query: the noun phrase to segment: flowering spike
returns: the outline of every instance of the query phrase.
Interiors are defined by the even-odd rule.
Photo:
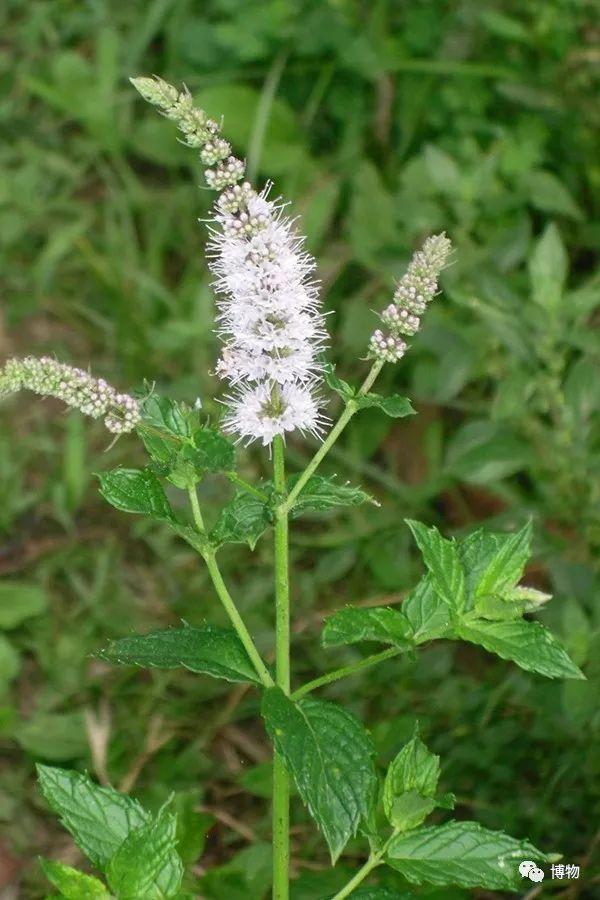
[[[219,335],[225,344],[215,372],[230,383],[235,392],[227,399],[229,409],[224,422],[225,429],[248,442],[259,440],[268,445],[274,437],[295,430],[319,432],[321,423],[314,387],[321,368],[316,358],[325,344],[326,333],[319,303],[317,286],[311,278],[316,263],[302,248],[304,239],[296,233],[293,222],[283,215],[282,203],[268,199],[269,185],[259,194],[244,178],[246,164],[232,155],[230,145],[219,136],[219,127],[208,119],[204,111],[194,107],[190,93],[179,90],[158,78],[131,79],[140,94],[178,124],[186,144],[199,149],[208,186],[221,192],[215,204],[208,250],[219,307]]]
[[[119,393],[104,380],[95,378],[83,370],[59,362],[49,357],[28,357],[21,359],[15,358],[8,360],[0,374],[0,396],[11,394],[23,389],[30,390],[39,395],[55,397],[65,402],[69,407],[78,409],[83,413],[94,418],[104,417],[104,424],[109,431],[117,435],[134,430],[140,419],[140,413],[138,401],[130,395]]]
[[[194,106],[192,97],[187,89],[180,91],[175,87],[158,77],[141,77],[129,79],[133,85],[145,100],[157,107],[168,118],[174,121],[183,135],[182,141],[189,146],[199,150],[202,162],[210,167],[205,173],[209,187],[220,191],[228,185],[234,185],[244,177],[245,163],[231,155],[229,143],[219,137],[220,127],[218,123],[208,117],[205,111]]]
[[[321,367],[317,358],[326,338],[323,317],[320,312],[317,287],[310,277],[315,267],[314,259],[302,250],[303,239],[297,235],[290,220],[282,214],[282,206],[268,199],[268,188],[259,196],[245,183],[237,193],[228,190],[217,200],[212,238],[209,244],[210,268],[216,277],[214,287],[219,297],[219,333],[225,345],[216,369],[218,375],[237,388],[237,393],[229,399],[230,410],[225,419],[225,428],[249,442],[259,439],[265,444],[270,443],[275,435],[295,430],[319,432],[320,422],[313,386]]]
[[[406,353],[407,345],[400,335],[413,336],[419,330],[421,322],[420,318],[437,292],[439,275],[446,263],[452,248],[450,240],[443,234],[428,237],[422,248],[413,255],[405,274],[398,283],[391,303],[382,313],[380,317],[387,331],[377,329],[372,336],[369,345],[369,357],[386,362],[396,362]]]
[[[239,389],[236,394],[228,398],[229,409],[224,424],[227,431],[238,435],[240,440],[244,440],[248,443],[260,439],[264,445],[270,444],[276,436],[295,430],[318,433],[322,421],[318,411],[318,403],[310,384],[289,382],[274,391],[271,382],[261,381],[254,385],[246,384]]]

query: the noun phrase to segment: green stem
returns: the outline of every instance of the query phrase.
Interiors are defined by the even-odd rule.
[[[225,584],[213,549],[209,547],[202,552],[207,566],[214,588],[254,667],[264,687],[272,687],[274,683],[235,604]],[[195,525],[200,534],[205,535],[206,531],[195,487],[189,487],[188,492]]]
[[[321,445],[300,476],[281,507],[287,514],[292,509],[298,496],[310,478],[337,440],[350,420],[358,410],[358,406],[352,397],[346,404],[338,420],[329,433],[326,439]],[[368,392],[372,386],[383,366],[383,362],[377,360],[372,366],[365,380],[358,391],[358,395],[362,395]]]
[[[350,895],[364,880],[370,873],[375,868],[381,864],[381,858],[383,854],[376,853],[370,856],[363,866],[341,891],[338,892],[333,898],[333,900],[342,900]]]
[[[260,679],[264,687],[272,687],[274,683],[234,602],[224,582],[215,556],[214,551],[208,551],[205,556],[207,567],[216,591]]]
[[[351,894],[365,879],[375,868],[382,864],[386,852],[391,842],[399,832],[395,829],[381,849],[376,852],[372,852],[366,862],[351,880],[331,900],[343,900]]]
[[[196,489],[195,487],[191,486],[188,489],[188,494],[190,501],[194,523],[198,532],[203,535],[206,534],[206,531],[203,518],[200,507]]]
[[[264,492],[243,479],[234,471],[224,473],[229,481],[255,496],[259,499],[265,502],[269,502],[270,499],[268,495]]]
[[[275,586],[276,608],[276,684],[289,696],[290,691],[290,633],[288,516],[283,503],[275,509]],[[289,900],[289,777],[282,758],[275,751],[273,778],[273,900]],[[286,491],[284,449],[282,437],[277,435],[273,442],[274,486],[278,496],[283,497]]]
[[[393,647],[365,658],[359,661],[334,670],[307,683],[298,689],[291,695],[293,700],[297,700],[318,688],[359,672],[374,665],[398,655],[403,652],[400,648]]]
[[[281,505],[275,511],[275,585],[277,625],[276,630],[276,657],[277,685],[288,694],[290,689],[289,586],[288,515]],[[273,443],[274,483],[276,493],[280,498],[285,496],[286,486],[283,441],[281,437],[276,436]]]

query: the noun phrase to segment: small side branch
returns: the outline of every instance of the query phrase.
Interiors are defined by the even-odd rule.
[[[329,433],[327,437],[316,452],[296,482],[286,499],[281,508],[287,513],[293,508],[296,500],[308,481],[335,443],[359,408],[354,399],[349,399],[346,404],[338,420]],[[375,361],[365,380],[358,391],[359,396],[368,393],[379,374],[384,363],[380,361]]]
[[[208,569],[215,590],[259,677],[262,684],[266,687],[270,687],[274,685],[273,679],[268,671],[256,646],[224,582],[214,551],[210,548],[202,553]],[[195,487],[190,487],[188,491],[195,525],[198,532],[202,535],[206,534],[204,523]]]
[[[348,676],[353,675],[386,660],[398,655],[403,652],[400,648],[393,647],[376,654],[374,654],[358,662],[334,670],[307,683],[295,691],[292,695],[292,699],[296,700],[300,699],[315,690],[321,687],[334,682]]]

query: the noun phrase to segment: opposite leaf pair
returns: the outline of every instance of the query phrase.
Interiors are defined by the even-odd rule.
[[[457,885],[466,888],[482,887],[492,890],[516,890],[520,880],[518,865],[523,858],[534,858],[540,865],[552,860],[530,844],[466,821],[451,821],[443,825],[419,827],[435,806],[450,809],[455,805],[453,795],[438,795],[439,758],[430,752],[416,733],[390,764],[381,791],[373,764],[374,750],[370,738],[353,715],[332,704],[308,699],[294,704],[276,687],[265,692],[262,709],[270,735],[294,776],[299,792],[326,836],[334,859],[361,822],[372,846],[368,871],[385,864],[401,873],[412,884]],[[43,795],[97,870],[104,874],[108,884],[61,863],[42,860],[43,871],[65,900],[190,900],[192,895],[183,890],[184,867],[177,850],[177,824],[175,815],[164,807],[153,818],[134,800],[110,789],[99,787],[83,775],[39,765],[38,769]],[[355,898],[389,900],[402,896],[383,888],[373,888],[351,893]],[[393,832],[382,836],[377,814],[379,793],[385,815]]]
[[[556,639],[541,624],[521,618],[525,609],[545,595],[517,586],[528,558],[531,529],[529,524],[513,536],[479,531],[460,541],[445,540],[435,528],[410,522],[429,572],[405,600],[401,610],[389,608],[346,608],[328,618],[321,638],[325,647],[371,641],[392,645],[389,650],[368,658],[357,666],[379,662],[437,638],[465,639],[479,644],[529,670],[552,677],[583,677]],[[294,779],[300,795],[326,839],[334,862],[361,824],[372,823],[378,788],[372,740],[360,722],[351,714],[335,704],[304,697],[321,683],[318,678],[288,697],[278,688],[268,688],[263,695],[262,712],[268,733]],[[127,664],[168,668],[180,667],[232,681],[261,682],[235,632],[204,624],[115,640],[101,655],[106,659]],[[452,808],[452,796],[436,796],[439,763],[415,736],[391,767],[383,794],[384,810],[395,832],[387,851],[394,854],[408,853],[402,834],[418,827],[435,807]],[[444,826],[459,848],[464,839],[476,846],[483,832],[473,823],[467,823],[468,838],[452,822]],[[502,605],[502,618],[489,616],[489,597]],[[416,871],[413,855],[409,871]],[[477,884],[475,872],[468,875]]]
[[[409,523],[429,572],[403,602],[401,611],[384,607],[344,609],[327,619],[321,640],[326,647],[371,640],[392,645],[400,652],[406,652],[425,642],[439,638],[460,639],[479,645],[505,659],[511,660],[524,669],[552,678],[584,678],[581,672],[552,633],[538,622],[524,619],[523,614],[538,608],[549,596],[539,591],[518,585],[530,553],[531,523],[512,535],[493,533],[480,529],[461,540],[453,541],[443,538],[437,530],[414,521]]]
[[[482,887],[493,890],[515,890],[519,883],[518,863],[528,856],[545,863],[549,858],[526,841],[519,841],[501,832],[490,831],[473,822],[452,821],[440,826],[419,827],[436,807],[453,809],[453,794],[438,795],[439,759],[426,748],[416,733],[389,766],[381,794],[384,813],[393,830],[391,835],[382,834],[378,818],[379,783],[374,764],[375,750],[370,737],[360,722],[351,713],[332,703],[310,699],[290,700],[277,687],[265,691],[261,708],[267,729],[277,750],[283,757],[301,796],[326,838],[334,863],[348,840],[361,825],[371,844],[370,869],[386,864],[400,872],[410,882],[416,884],[455,885],[467,888]]]

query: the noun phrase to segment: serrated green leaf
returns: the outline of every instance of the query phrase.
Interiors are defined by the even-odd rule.
[[[162,466],[152,466],[153,470],[157,471],[176,487],[182,490],[187,490],[194,487],[202,479],[204,472],[197,469],[193,462],[188,459],[186,451],[191,449],[188,445],[184,445],[172,458],[168,467]]]
[[[387,607],[361,608],[347,607],[327,618],[325,622],[321,638],[323,646],[335,646],[363,641],[376,641],[395,646],[407,651],[413,647],[412,628],[406,617],[400,611]]]
[[[390,417],[398,418],[416,414],[409,399],[400,395],[383,396],[373,392],[359,393],[347,382],[341,379],[336,375],[333,365],[327,365],[324,370],[324,377],[328,386],[335,391],[346,401],[353,400],[358,409],[378,407]]]
[[[522,617],[525,611],[527,605],[525,601],[515,600],[511,600],[503,596],[495,595],[485,595],[476,599],[475,610],[478,617],[493,621],[505,621],[517,619]]]
[[[210,539],[214,546],[219,546],[226,543],[248,543],[252,550],[261,536],[271,523],[271,512],[267,503],[251,494],[244,491],[239,491],[230,502],[222,509],[215,525],[210,534]]]
[[[3,581],[0,585],[0,630],[10,630],[19,626],[23,621],[41,614],[45,611],[48,605],[48,597],[45,591],[38,585],[22,582],[12,581]]]
[[[431,752],[421,740],[416,732],[410,741],[402,748],[389,766],[384,786],[384,807],[389,804],[394,796],[413,789],[427,797],[433,797],[437,789],[440,773],[440,758]]]
[[[202,802],[204,790],[199,788],[176,792],[170,800],[170,807],[177,817],[177,851],[182,860],[184,867],[195,864],[203,854],[209,832],[217,821],[213,815],[206,812],[198,811]]]
[[[391,825],[398,831],[409,831],[421,825],[437,805],[435,799],[431,797],[425,797],[415,790],[410,790],[392,799],[386,814]]]
[[[449,607],[434,589],[432,585],[432,576],[426,575],[417,585],[406,598],[402,605],[402,611],[413,631],[413,639],[416,644],[451,635],[452,627]]]
[[[177,452],[180,445],[176,441],[169,437],[165,437],[153,429],[147,428],[143,426],[138,426],[137,431],[148,453],[153,461],[155,470],[160,474],[166,474],[172,466],[176,458]]]
[[[59,889],[64,900],[110,900],[110,893],[102,882],[69,866],[59,862],[40,858],[40,864],[47,878],[53,886]]]
[[[193,446],[184,447],[184,454],[194,465],[198,471],[222,472],[231,471],[235,468],[235,445],[216,429],[205,426],[194,431],[193,438]]]
[[[334,477],[312,476],[307,482],[295,502],[291,513],[292,517],[296,517],[307,511],[313,510],[318,511],[323,511],[338,507],[357,506],[367,502],[375,503],[372,497],[361,489],[347,484],[341,484]],[[289,488],[293,487],[299,476],[295,476],[289,479]]]
[[[105,499],[116,508],[122,511],[137,514],[143,514],[155,519],[170,521],[174,520],[174,515],[161,484],[156,475],[148,469],[139,470],[135,469],[116,469],[99,475],[100,485],[100,492]]]
[[[335,373],[335,366],[328,364],[324,367],[323,376],[327,385],[336,392],[346,401],[354,396],[355,392],[354,388],[349,383],[344,380],[339,378]]]
[[[526,563],[529,558],[532,529],[530,521],[524,527],[514,534],[506,536],[495,535],[498,545],[496,552],[490,557],[484,570],[475,588],[475,598],[491,594],[501,595],[507,590],[514,587],[522,578]]]
[[[207,624],[199,627],[188,626],[158,631],[145,635],[133,635],[113,641],[97,655],[105,660],[121,664],[166,669],[185,668],[193,672],[210,675],[233,682],[260,682],[241,642],[233,630],[221,628]]]
[[[431,575],[431,582],[432,586],[446,604],[453,610],[459,612],[465,607],[465,581],[464,574],[459,557],[456,543],[442,537],[437,528],[433,527],[429,528],[423,524],[414,520],[406,520],[420,549],[425,563]]]
[[[453,810],[456,804],[456,797],[452,792],[447,792],[443,794],[436,796],[435,800],[436,802],[436,807],[444,809]]]
[[[495,533],[479,528],[457,542],[457,551],[464,571],[467,602],[465,606],[467,610],[473,607],[473,600],[477,586],[490,563],[500,548],[503,539],[507,539],[508,535]]]
[[[532,608],[528,600],[543,602],[550,596],[524,588],[513,587],[521,578],[528,558],[531,534],[530,525],[526,526],[515,534],[493,533],[480,528],[459,541],[457,545],[460,560],[464,570],[467,595],[466,612],[475,607],[482,616],[496,618],[513,618]]]
[[[166,900],[175,896],[181,886],[184,871],[182,862],[176,850],[176,817],[163,808],[158,814],[155,820],[131,832],[121,845],[109,863],[107,871],[108,883],[121,900]]]
[[[161,397],[152,393],[141,402],[141,410],[142,424],[164,431],[180,440],[188,440],[192,432],[190,420],[194,412],[182,404],[165,397]]]
[[[206,472],[220,472],[233,471],[235,464],[235,446],[216,429],[207,426],[196,428],[190,436],[175,437],[172,433],[159,432],[154,428],[141,425],[137,430],[153,462],[152,469],[178,487],[185,488],[199,482]]]
[[[438,886],[451,885],[467,888],[481,887],[490,890],[518,890],[523,884],[518,870],[519,864],[526,859],[532,859],[540,864],[546,861],[547,857],[526,841],[519,841],[501,832],[488,830],[473,822],[462,822],[452,821],[441,826],[425,827],[393,838],[386,855],[386,863],[401,872],[408,881],[415,884],[426,884]]]
[[[396,828],[406,830],[417,827],[436,806],[435,794],[440,773],[439,757],[429,751],[416,732],[412,739],[402,749],[391,763],[387,772],[383,790],[383,803],[385,814],[392,825]]]
[[[301,797],[326,838],[334,863],[349,839],[356,833],[360,820],[367,817],[373,805],[377,787],[377,781],[373,762],[374,750],[371,740],[361,723],[349,712],[334,704],[307,698],[296,703],[287,698],[279,688],[270,688],[263,695],[262,712],[269,735],[293,777]]]
[[[537,622],[520,619],[513,621],[489,621],[482,619],[459,623],[456,629],[457,636],[467,641],[480,645],[504,659],[513,661],[522,668],[552,678],[584,678],[583,674],[571,660],[564,648],[549,630]]]
[[[384,396],[374,393],[368,393],[366,394],[357,394],[354,399],[359,409],[376,407],[380,409],[392,418],[399,418],[416,414],[410,400],[403,396],[395,394],[388,396]]]
[[[41,790],[49,806],[59,817],[65,828],[69,831],[80,848],[99,869],[103,870],[130,832],[147,824],[149,816],[136,800],[109,788],[101,788],[83,774],[38,764],[37,769]]]

